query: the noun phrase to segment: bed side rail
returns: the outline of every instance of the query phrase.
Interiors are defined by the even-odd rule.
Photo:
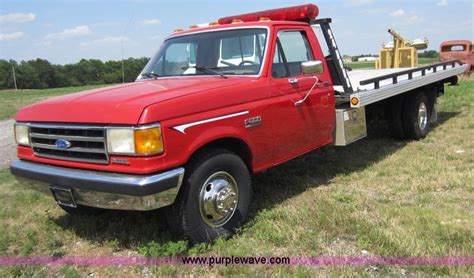
[[[392,79],[392,84],[398,84],[398,77],[405,75],[408,75],[408,80],[413,79],[413,73],[421,72],[421,76],[425,76],[427,71],[431,71],[435,74],[438,70],[438,67],[442,66],[445,71],[449,65],[453,69],[457,64],[462,65],[463,63],[458,60],[453,60],[449,61],[433,64],[426,66],[416,68],[389,74],[368,79],[360,81],[360,85],[368,85],[374,82],[374,88],[379,90],[380,86],[380,82],[388,79]]]
[[[468,65],[456,60],[447,62],[439,63],[423,67],[417,68],[373,78],[362,81],[359,83],[365,85],[374,83],[375,88],[371,89],[358,91],[350,95],[350,105],[354,108],[369,105],[400,94],[420,88],[431,84],[440,83],[452,82],[452,79],[465,71]],[[394,80],[389,84],[379,85],[376,87],[375,85],[381,81],[385,82],[390,79]],[[404,79],[397,80],[399,76],[404,76]]]

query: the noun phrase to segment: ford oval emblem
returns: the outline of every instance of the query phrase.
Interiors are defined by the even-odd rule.
[[[63,139],[59,139],[55,141],[55,146],[62,149],[67,149],[71,147],[71,142],[68,141]]]

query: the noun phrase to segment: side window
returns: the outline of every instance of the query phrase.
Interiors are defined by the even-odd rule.
[[[307,61],[314,59],[305,31],[281,31],[278,35],[275,54],[273,59],[272,76],[276,78],[295,76],[301,75],[301,63]]]
[[[453,45],[452,47],[451,45],[450,51],[455,52],[461,52],[465,51],[467,47],[464,45]]]

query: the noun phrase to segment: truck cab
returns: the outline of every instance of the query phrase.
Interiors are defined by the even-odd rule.
[[[440,61],[459,60],[466,64],[470,65],[466,70],[466,74],[473,70],[474,60],[474,50],[472,41],[468,40],[457,40],[455,41],[446,41],[441,44],[439,53],[440,57]]]

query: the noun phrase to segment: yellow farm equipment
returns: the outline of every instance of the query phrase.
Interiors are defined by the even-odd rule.
[[[394,68],[417,67],[418,65],[418,58],[417,51],[419,50],[426,49],[428,45],[428,40],[426,39],[423,40],[419,39],[415,40],[412,42],[405,39],[398,33],[392,29],[387,30],[393,36],[393,42],[384,44],[380,51],[379,58],[376,62],[376,68],[380,69],[389,68]]]

